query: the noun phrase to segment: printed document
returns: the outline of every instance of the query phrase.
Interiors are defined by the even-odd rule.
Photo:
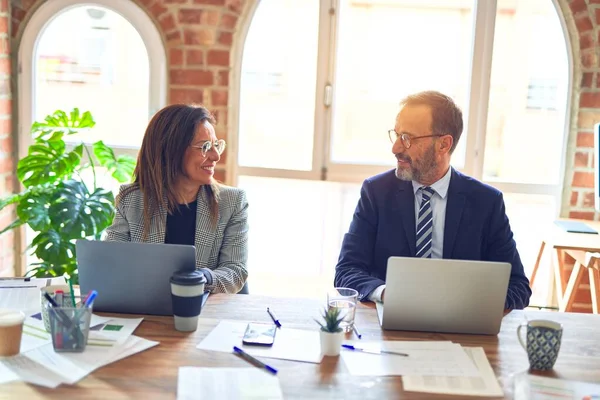
[[[283,398],[278,378],[264,370],[256,368],[211,368],[189,367],[180,367],[178,377],[177,400],[195,400],[201,397],[207,399],[240,400],[278,400]]]
[[[479,347],[475,348],[467,347],[463,347],[464,350],[476,366],[481,376],[466,377],[448,376],[403,376],[402,379],[404,390],[408,391],[434,393],[443,394],[480,396],[503,397],[504,393],[485,354],[483,348]]]
[[[408,375],[431,376],[459,376],[464,377],[479,376],[479,372],[473,362],[467,355],[460,345],[447,341],[436,342],[432,341],[384,341],[374,342],[352,341],[352,345],[366,349],[395,351],[408,354],[408,357],[390,354],[371,354],[350,350],[342,349],[341,356],[351,374],[361,376],[387,376]]]

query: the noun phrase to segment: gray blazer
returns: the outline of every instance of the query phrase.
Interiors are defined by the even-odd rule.
[[[206,269],[212,278],[212,282],[206,288],[214,293],[236,293],[243,287],[248,275],[246,267],[247,259],[248,228],[247,215],[248,204],[245,193],[242,189],[225,186],[220,186],[219,203],[219,217],[216,229],[212,229],[210,211],[206,199],[207,193],[204,187],[199,191],[197,199],[196,231],[195,236],[196,267]],[[123,198],[116,208],[115,217],[112,224],[106,231],[105,241],[124,241],[154,243],[165,243],[167,210],[162,205],[152,217],[149,231],[146,239],[142,241],[143,231],[143,213],[144,207],[142,194],[140,190],[134,190]],[[120,193],[133,184],[127,184],[120,187]]]

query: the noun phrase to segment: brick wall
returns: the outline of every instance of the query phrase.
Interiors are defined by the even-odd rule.
[[[600,216],[594,209],[594,176],[595,162],[593,152],[594,139],[593,132],[594,123],[600,122],[600,65],[599,61],[600,41],[600,0],[570,0],[562,1],[563,11],[574,24],[571,34],[571,41],[574,51],[576,67],[580,72],[575,76],[581,79],[573,84],[575,93],[573,104],[575,111],[571,114],[574,118],[571,144],[567,157],[568,161],[565,178],[565,195],[563,199],[562,215],[574,218],[591,219],[598,220]]]
[[[9,36],[10,38],[9,15],[9,7],[8,0],[0,0],[0,198],[13,192],[14,168],[14,149],[11,131],[11,119],[12,105],[10,80],[11,68]],[[14,274],[15,236],[13,232],[8,232],[0,236],[0,276],[10,276]],[[14,208],[12,206],[0,212],[0,229],[4,228],[14,220]]]

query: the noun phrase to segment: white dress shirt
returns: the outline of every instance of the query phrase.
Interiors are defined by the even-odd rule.
[[[432,222],[433,226],[432,235],[432,251],[431,258],[443,259],[444,229],[448,190],[451,176],[452,167],[450,167],[444,176],[430,186],[435,192],[432,196],[430,202],[432,210]],[[422,188],[426,186],[412,180],[412,184],[415,197],[415,227],[417,224],[418,214],[422,200]],[[381,285],[373,291],[369,297],[370,301],[381,301],[381,296],[386,285]]]

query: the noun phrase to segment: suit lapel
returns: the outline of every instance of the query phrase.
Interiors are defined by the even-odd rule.
[[[162,244],[165,243],[166,235],[167,209],[163,205],[159,203],[158,212],[155,212],[152,218],[153,219],[152,226],[156,226],[156,230],[154,231],[151,230],[148,237],[148,243],[158,243]]]
[[[406,239],[407,239],[410,251],[410,256],[415,256],[416,251],[415,246],[416,246],[415,239],[416,235],[415,230],[416,232],[415,208],[414,204],[415,198],[411,181],[399,181],[399,187],[396,196],[396,200],[394,204],[396,209],[393,215],[399,215],[401,220],[401,225],[404,229]]]
[[[447,195],[447,200],[444,233],[443,256],[444,259],[451,258],[454,248],[456,236],[458,233],[461,219],[466,200],[466,199],[463,189],[463,183],[464,177],[453,169],[452,172]]]
[[[212,221],[211,212],[209,208],[207,199],[208,195],[208,192],[204,186],[198,191],[197,202],[196,227],[195,238],[196,261],[196,265],[200,267],[207,267],[209,259],[215,239],[215,230],[212,226]]]

